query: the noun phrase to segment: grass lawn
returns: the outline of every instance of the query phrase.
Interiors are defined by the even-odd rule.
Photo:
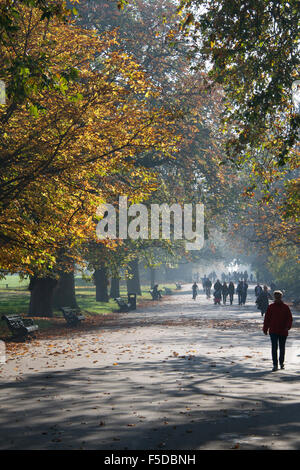
[[[1,319],[3,314],[18,314],[27,315],[30,297],[30,293],[28,289],[29,280],[20,280],[19,275],[10,275],[0,281],[0,336],[5,336],[9,332],[5,321]],[[76,287],[76,296],[77,302],[81,310],[85,312],[85,315],[89,316],[110,314],[119,310],[115,301],[111,298],[108,303],[95,301],[95,286],[91,283],[85,282],[79,277]],[[58,310],[54,310],[54,319],[48,319],[35,317],[35,320],[41,330],[53,327],[56,318],[62,317],[62,313]],[[142,300],[151,300],[151,296],[149,292],[149,285],[142,285],[142,296],[137,296],[137,303]],[[120,291],[120,295],[126,299],[127,293],[126,286],[121,284]],[[169,284],[160,284],[159,288],[167,287],[175,291],[175,284]]]

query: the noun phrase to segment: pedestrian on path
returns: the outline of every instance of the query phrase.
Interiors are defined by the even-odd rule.
[[[211,291],[212,283],[208,277],[205,284],[206,299],[207,298],[208,300],[211,296]]]
[[[214,304],[217,305],[217,304],[220,305],[221,298],[222,292],[222,285],[218,279],[214,285]]]
[[[192,286],[192,292],[193,298],[195,301],[198,293],[198,286],[196,282],[194,282],[194,284]]]
[[[281,369],[284,369],[285,350],[285,346],[288,333],[292,326],[293,318],[289,306],[282,302],[282,297],[283,295],[281,291],[274,291],[274,303],[268,306],[264,321],[263,331],[266,336],[269,333],[271,340],[273,368],[272,371],[278,371],[278,344],[279,346],[279,362]]]
[[[239,281],[236,291],[238,295],[238,304],[241,305],[242,305],[242,299],[243,285],[243,281]]]
[[[243,305],[245,305],[247,297],[247,295],[248,285],[246,281],[243,281],[242,286],[241,303]]]
[[[265,284],[263,290],[260,294],[259,294],[256,300],[256,303],[257,307],[261,312],[261,316],[264,316],[268,308],[269,304],[269,299],[273,299],[271,295],[268,290],[268,288]]]
[[[261,294],[263,290],[259,283],[258,282],[255,288],[255,294],[256,298],[258,298],[260,294]]]
[[[235,291],[234,283],[232,281],[229,283],[228,290],[230,302],[230,304],[231,306],[233,302],[233,298]]]
[[[222,286],[222,291],[223,303],[225,306],[227,298],[229,292],[228,291],[227,283],[225,281]]]

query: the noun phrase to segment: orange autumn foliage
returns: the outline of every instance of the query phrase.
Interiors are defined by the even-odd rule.
[[[12,272],[21,271],[29,273],[55,263],[57,251],[63,247],[73,248],[82,242],[95,237],[95,216],[97,206],[109,197],[125,193],[131,200],[139,200],[148,196],[156,187],[155,172],[138,165],[138,161],[146,153],[151,151],[168,158],[176,149],[176,138],[172,130],[173,116],[159,105],[155,105],[159,92],[132,58],[118,49],[116,36],[110,33],[100,36],[77,27],[72,21],[66,24],[54,18],[41,20],[36,8],[19,7],[20,28],[6,42],[1,44],[0,67],[4,74],[3,78],[10,85],[14,79],[11,71],[21,56],[30,55],[31,63],[22,71],[26,93],[24,100],[16,100],[14,95],[8,97],[5,106],[0,106],[0,182],[1,186],[0,201],[0,269]],[[33,63],[37,68],[40,63],[46,64],[49,81],[40,86],[41,76],[35,77]]]

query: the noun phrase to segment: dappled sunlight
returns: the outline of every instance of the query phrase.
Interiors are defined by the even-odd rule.
[[[297,448],[299,425],[294,419],[298,412],[299,357],[289,358],[287,349],[287,370],[275,374],[270,371],[271,361],[269,339],[262,334],[261,322],[256,311],[250,315],[251,303],[247,314],[251,318],[244,319],[244,308],[224,306],[218,318],[208,313],[214,309],[201,294],[197,302],[190,302],[188,294],[174,295],[160,302],[152,302],[146,310],[121,314],[94,328],[51,339],[35,340],[20,347],[19,354],[16,349],[8,350],[8,362],[2,366],[1,391],[1,410],[2,448],[14,449],[189,449],[232,448],[236,445],[243,449],[272,448],[276,440],[276,447]],[[182,322],[182,308],[186,317]]]

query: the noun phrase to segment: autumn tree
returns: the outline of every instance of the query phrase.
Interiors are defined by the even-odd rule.
[[[208,90],[208,85],[212,83],[205,72],[193,70],[190,63],[191,48],[188,40],[176,30],[177,17],[174,2],[168,1],[161,2],[155,1],[146,2],[141,0],[134,2],[122,11],[118,11],[114,2],[84,1],[79,7],[79,22],[86,28],[96,28],[100,33],[116,26],[119,39],[124,49],[136,58],[144,69],[160,87],[161,91],[159,98],[175,114],[174,129],[180,138],[175,158],[170,160],[161,158],[157,153],[147,153],[142,160],[143,165],[155,168],[160,188],[152,195],[146,204],[167,202],[204,202],[206,209],[206,220],[212,220],[212,216],[219,217],[226,207],[237,202],[230,187],[237,183],[238,178],[233,178],[231,169],[218,167],[222,157],[220,139],[217,135],[217,124],[222,108],[223,96],[219,87]],[[140,242],[136,250],[143,252]],[[149,250],[149,241],[145,245]]]
[[[177,2],[177,12],[179,16],[179,30],[188,42],[185,57],[189,58],[193,72],[184,76],[186,93],[176,95],[183,108],[181,133],[190,137],[181,141],[185,156],[190,155],[193,146],[194,159],[186,159],[181,169],[180,151],[175,164],[168,176],[169,181],[175,182],[177,192],[185,187],[191,195],[191,187],[198,187],[198,193],[204,199],[211,226],[215,225],[223,229],[229,228],[229,244],[231,229],[234,225],[240,248],[255,253],[259,245],[261,259],[265,259],[266,266],[276,253],[294,253],[294,262],[297,262],[297,247],[295,243],[296,228],[299,221],[299,148],[297,142],[300,117],[292,102],[291,90],[293,81],[299,78],[299,12],[295,2],[268,1],[248,2],[184,0]],[[169,16],[165,14],[164,23],[166,43],[173,46],[174,53],[184,48],[185,41]],[[212,112],[202,113],[205,88],[213,97]],[[137,10],[136,2],[120,1],[119,7],[125,7],[123,11]],[[194,84],[202,76],[201,93]],[[197,175],[202,186],[193,183],[193,175]],[[181,170],[189,177],[185,180],[178,177]],[[211,137],[206,140],[199,138],[201,132]],[[146,57],[147,46],[141,49],[141,54]],[[199,126],[206,119],[208,126]],[[208,119],[213,113],[218,119]],[[173,62],[176,71],[178,61]],[[190,86],[186,85],[190,76]],[[172,181],[172,171],[176,176]],[[219,99],[219,107],[215,106]]]
[[[243,213],[232,214],[232,224],[228,234],[228,242],[231,247],[235,246],[236,250],[248,258],[254,270],[258,275],[261,282],[275,282],[280,288],[285,290],[288,296],[295,296],[299,286],[299,278],[296,273],[299,272],[299,220],[293,211],[292,218],[286,209],[286,186],[291,180],[290,179],[278,181],[272,185],[271,192],[272,196],[265,194],[263,187],[245,195]]]
[[[37,68],[40,60],[46,58],[52,80],[43,88],[38,87],[33,80],[28,92],[28,81],[24,82],[27,93],[22,102],[16,102],[15,94],[8,91],[7,102],[0,110],[0,118],[3,124],[0,134],[1,157],[0,234],[2,247],[1,254],[1,268],[5,271],[30,273],[36,282],[40,275],[45,278],[53,268],[61,251],[71,253],[75,262],[81,258],[79,246],[82,242],[95,237],[95,215],[97,206],[106,200],[108,194],[126,193],[137,199],[149,195],[155,186],[155,174],[136,163],[142,154],[154,148],[160,153],[166,155],[174,148],[175,140],[172,135],[172,115],[161,107],[152,105],[150,99],[159,92],[136,63],[126,53],[116,50],[116,37],[110,34],[99,37],[93,32],[80,29],[71,21],[63,23],[56,18],[41,18],[40,12],[33,7],[18,7],[19,28],[10,33],[7,41],[1,43],[1,67],[7,84],[14,80],[12,64],[29,51],[31,57],[35,57]],[[32,71],[23,66],[23,77],[31,76]]]

